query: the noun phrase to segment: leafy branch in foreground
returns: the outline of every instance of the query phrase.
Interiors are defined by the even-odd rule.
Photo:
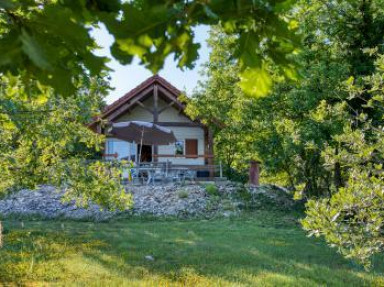
[[[15,75],[27,70],[26,77],[37,79],[43,84],[52,86],[63,95],[72,95],[76,89],[73,80],[84,74],[97,75],[106,68],[105,64],[108,58],[96,56],[93,52],[97,46],[90,35],[90,30],[103,23],[115,39],[111,49],[112,56],[123,64],[130,64],[134,57],[138,57],[144,65],[154,73],[161,69],[167,56],[173,54],[180,68],[192,68],[198,56],[199,43],[195,43],[193,28],[199,25],[215,25],[220,23],[226,33],[236,35],[232,57],[238,61],[240,69],[241,85],[245,91],[255,95],[264,95],[269,91],[271,84],[266,58],[278,64],[287,77],[296,78],[293,62],[285,57],[297,51],[299,44],[298,38],[294,32],[298,22],[287,17],[287,13],[291,8],[294,1],[290,0],[270,1],[266,0],[261,1],[243,0],[230,1],[224,0],[211,1],[157,0],[123,1],[117,0],[89,0],[85,1],[75,0],[39,0],[35,1],[25,0],[1,0],[0,5],[0,73],[10,72]]]

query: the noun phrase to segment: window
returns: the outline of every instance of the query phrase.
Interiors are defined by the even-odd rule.
[[[116,154],[118,155],[118,159],[130,160],[135,161],[136,157],[136,144],[127,142],[113,138],[108,138],[106,142],[106,154],[111,155],[107,158],[109,159],[113,158],[112,154]]]
[[[184,155],[184,141],[178,141],[176,142],[175,143],[175,155]]]
[[[197,158],[198,156],[198,140],[196,139],[186,139],[185,142],[185,153],[187,158]]]

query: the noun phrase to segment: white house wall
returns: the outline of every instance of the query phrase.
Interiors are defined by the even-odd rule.
[[[175,136],[178,141],[185,141],[185,139],[198,139],[198,155],[204,155],[204,129],[197,127],[168,127],[173,131]],[[204,158],[194,158],[174,157],[170,158],[164,157],[160,157],[158,161],[166,161],[168,160],[175,164],[186,165],[204,165]],[[175,155],[175,145],[169,145],[167,146],[159,146],[158,151],[159,155]],[[184,146],[184,154],[185,152],[185,144]]]

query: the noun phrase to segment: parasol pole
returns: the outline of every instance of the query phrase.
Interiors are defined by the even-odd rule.
[[[143,125],[142,132],[140,145],[139,160],[138,158],[139,168],[140,166],[141,157],[142,151],[143,140],[144,132],[144,127]]]

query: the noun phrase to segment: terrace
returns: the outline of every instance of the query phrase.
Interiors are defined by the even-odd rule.
[[[223,174],[223,167],[221,162],[217,165],[185,165],[175,164],[168,160],[164,161],[160,161],[144,162],[138,163],[128,159],[128,158],[119,158],[119,156],[116,152],[115,154],[104,154],[102,159],[113,162],[120,162],[127,161],[127,163],[122,165],[123,170],[122,173],[122,178],[124,182],[136,185],[165,185],[171,183],[199,182],[204,181],[225,181],[226,179]]]

